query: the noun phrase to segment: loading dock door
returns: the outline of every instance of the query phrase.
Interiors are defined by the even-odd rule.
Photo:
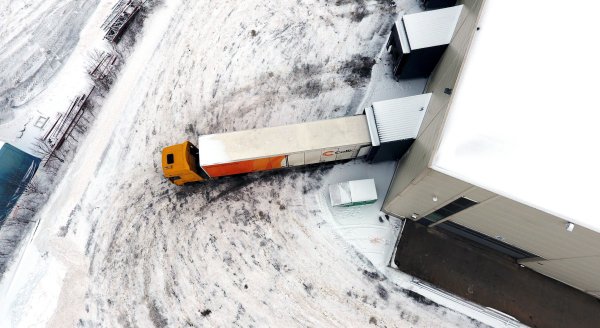
[[[518,260],[528,258],[540,258],[536,255],[528,252],[501,241],[465,227],[450,221],[446,221],[436,226],[436,228],[440,228],[488,247]]]

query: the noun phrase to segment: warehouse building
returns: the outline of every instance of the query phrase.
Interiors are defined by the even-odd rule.
[[[425,92],[432,95],[417,138],[408,153],[400,160],[383,206],[386,213],[416,221],[433,229],[443,228],[508,255],[524,266],[600,298],[600,218],[593,208],[600,183],[600,156],[596,145],[599,140],[596,84],[591,80],[600,74],[600,67],[594,47],[595,31],[600,31],[600,24],[592,11],[584,7],[549,4],[544,1],[459,0],[463,7],[452,39],[428,81]]]

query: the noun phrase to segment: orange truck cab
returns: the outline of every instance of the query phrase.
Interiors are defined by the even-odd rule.
[[[167,147],[162,150],[162,165],[164,176],[170,180],[173,183],[179,186],[186,184],[186,183],[199,182],[209,179],[209,176],[199,167],[199,153],[198,148],[188,141],[186,142]]]

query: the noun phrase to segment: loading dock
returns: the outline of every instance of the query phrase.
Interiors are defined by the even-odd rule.
[[[596,327],[600,319],[600,302],[592,296],[580,292],[564,284],[518,265],[512,258],[485,246],[471,241],[440,228],[429,228],[407,219],[396,253],[394,261],[400,270],[438,287],[446,291],[483,306],[492,308],[510,315],[526,325],[533,327]]]

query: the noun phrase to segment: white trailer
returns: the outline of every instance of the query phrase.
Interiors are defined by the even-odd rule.
[[[287,167],[313,164],[317,163],[349,159],[367,155],[371,147],[371,140],[367,120],[361,115],[298,124],[199,136],[198,140],[200,165],[209,176],[214,177]]]

